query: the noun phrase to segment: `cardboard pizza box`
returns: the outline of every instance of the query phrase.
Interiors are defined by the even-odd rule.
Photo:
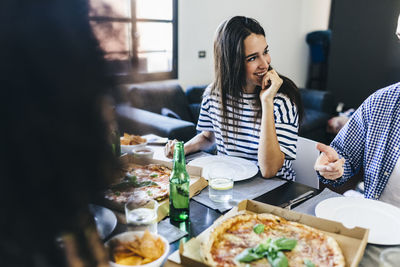
[[[181,242],[179,251],[180,257],[180,264],[184,266],[207,266],[202,260],[200,249],[200,245],[203,240],[207,238],[212,229],[224,219],[234,216],[239,213],[270,213],[284,218],[288,220],[304,224],[318,229],[334,238],[338,243],[344,255],[346,262],[346,266],[357,267],[363,256],[365,248],[367,244],[369,230],[364,228],[357,227],[350,229],[346,228],[340,223],[293,211],[251,200],[244,200],[223,216],[218,219],[208,228],[195,238],[193,238],[184,244]],[[170,258],[169,261],[174,262]]]
[[[208,184],[207,180],[202,177],[202,168],[200,167],[187,165],[186,169],[190,177],[189,197],[192,197],[200,193],[201,190],[205,188]],[[130,154],[125,154],[120,157],[124,170],[119,177],[116,177],[116,179],[120,179],[125,173],[128,168],[133,164],[142,165],[155,164],[159,164],[167,167],[172,169],[173,165],[173,161],[166,161],[154,159],[137,158]],[[118,204],[105,198],[103,200],[104,207],[105,206],[112,209],[116,215],[119,222],[126,225],[126,221],[124,211],[124,205]],[[158,221],[160,221],[168,215],[169,211],[169,198],[159,201],[158,216]]]

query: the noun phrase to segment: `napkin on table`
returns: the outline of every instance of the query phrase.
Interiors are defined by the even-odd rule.
[[[187,235],[188,233],[171,224],[169,218],[166,218],[158,223],[158,227],[157,228],[158,234],[159,234],[167,239],[169,243],[171,243]]]
[[[287,181],[275,178],[270,179],[266,179],[256,176],[256,177],[242,181],[234,182],[233,193],[233,198],[230,202],[222,203],[214,202],[209,198],[208,187],[201,191],[199,195],[193,197],[194,200],[204,205],[213,209],[219,210],[220,212],[224,212],[230,209],[235,206],[241,201],[247,199],[253,199],[257,197],[278,187]]]
[[[317,204],[326,199],[336,197],[342,197],[344,196],[335,192],[334,192],[327,188],[325,188],[322,192],[308,200],[296,207],[291,210],[293,210],[297,212],[303,213],[315,216],[315,208]]]

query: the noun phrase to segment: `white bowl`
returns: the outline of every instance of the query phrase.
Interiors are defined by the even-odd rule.
[[[151,147],[147,146],[143,146],[145,147],[137,147],[132,150],[133,156],[139,158],[147,158],[152,159],[154,154],[154,150]]]
[[[161,257],[152,262],[146,264],[140,265],[135,265],[134,266],[151,267],[157,267],[161,266],[161,265],[167,256],[170,248],[169,243],[163,236],[154,233],[150,233],[157,238],[160,237],[164,244],[164,252],[161,256]],[[117,239],[121,241],[131,241],[135,240],[136,237],[140,237],[143,235],[144,231],[129,231],[116,235],[106,242],[105,245],[108,249],[109,242],[112,240]],[[130,265],[123,265],[115,263],[116,262],[109,261],[111,267],[121,267],[132,266],[134,265]]]
[[[146,147],[147,143],[146,141],[145,143],[143,143],[135,145],[122,145],[121,143],[121,154],[127,153],[129,154],[133,154],[133,149]]]

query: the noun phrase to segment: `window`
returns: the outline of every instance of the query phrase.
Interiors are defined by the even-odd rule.
[[[177,0],[90,0],[91,10],[89,16],[95,34],[99,40],[100,45],[105,52],[105,56],[110,64],[110,69],[112,73],[120,78],[122,82],[136,82],[169,79],[177,78]]]

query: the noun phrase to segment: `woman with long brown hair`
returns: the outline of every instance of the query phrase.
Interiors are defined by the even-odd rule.
[[[205,149],[216,143],[219,154],[241,157],[257,163],[260,169],[262,176],[267,178],[278,176],[292,180],[296,177],[292,167],[292,161],[296,156],[296,147],[298,127],[302,112],[302,107],[299,93],[295,84],[287,78],[279,75],[271,66],[271,58],[269,54],[269,48],[263,28],[256,20],[241,16],[237,16],[224,21],[218,28],[214,42],[214,51],[215,81],[206,89],[203,99],[197,129],[201,132],[185,145],[185,154]],[[166,147],[166,155],[170,154],[174,142],[170,141]]]

